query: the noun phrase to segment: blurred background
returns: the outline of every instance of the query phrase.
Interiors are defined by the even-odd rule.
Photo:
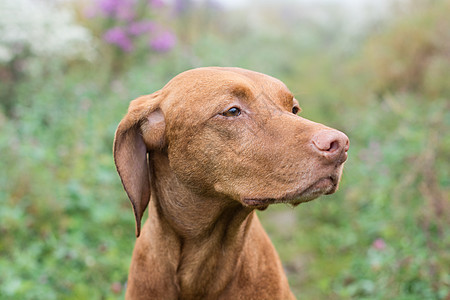
[[[337,193],[296,207],[274,206],[259,214],[281,257],[293,291],[301,299],[450,299],[450,0],[359,1],[319,0],[246,1],[192,0],[116,0],[74,1],[2,0],[0,4],[0,299],[122,299],[135,238],[133,213],[112,161],[112,143],[115,130],[132,99],[158,90],[174,76],[187,69],[204,66],[237,66],[269,74],[284,81],[295,95],[303,109],[302,116],[342,130],[352,142],[340,189]]]

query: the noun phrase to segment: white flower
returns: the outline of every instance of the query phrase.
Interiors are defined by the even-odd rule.
[[[42,1],[30,0],[0,0],[0,63],[7,63],[18,56],[30,54],[35,57],[70,58],[88,58],[93,54],[92,43],[92,37],[89,31],[85,28],[75,23],[73,16],[70,11],[62,6],[60,7]]]

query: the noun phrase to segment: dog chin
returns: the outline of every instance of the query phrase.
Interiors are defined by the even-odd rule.
[[[305,189],[301,189],[282,197],[278,198],[244,198],[242,201],[246,206],[256,208],[262,210],[266,209],[268,205],[273,204],[282,203],[286,203],[291,205],[296,206],[302,203],[311,201],[323,195],[328,195],[333,193],[337,191],[338,185],[338,178],[334,177],[326,177],[320,179],[316,181]]]
[[[319,196],[324,194],[326,195],[334,193],[337,189],[338,185],[338,180],[333,178],[334,177],[327,177],[318,180],[301,193],[301,198],[309,198],[313,197],[313,199]]]

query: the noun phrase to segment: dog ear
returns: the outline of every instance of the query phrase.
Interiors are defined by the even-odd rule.
[[[119,125],[115,134],[113,150],[115,164],[125,190],[132,204],[136,222],[136,236],[139,237],[140,233],[142,216],[149,203],[151,192],[150,181],[151,173],[149,167],[148,152],[162,147],[164,142],[164,135],[165,127],[164,116],[162,112],[159,108],[159,91],[154,94],[140,97],[131,102],[128,112]]]

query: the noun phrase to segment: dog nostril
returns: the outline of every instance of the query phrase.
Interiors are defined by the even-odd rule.
[[[331,142],[329,149],[325,151],[327,151],[332,152],[338,149],[339,147],[338,145],[340,144],[336,141],[332,141],[334,142]]]
[[[334,160],[334,157],[338,157],[340,152],[346,152],[349,148],[349,143],[348,139],[346,135],[336,130],[322,130],[315,135],[312,140],[313,144],[320,154]]]
[[[339,143],[335,138],[332,132],[320,132],[320,133],[316,135],[313,139],[313,143],[318,150],[326,152],[332,152],[336,150],[339,146]]]

